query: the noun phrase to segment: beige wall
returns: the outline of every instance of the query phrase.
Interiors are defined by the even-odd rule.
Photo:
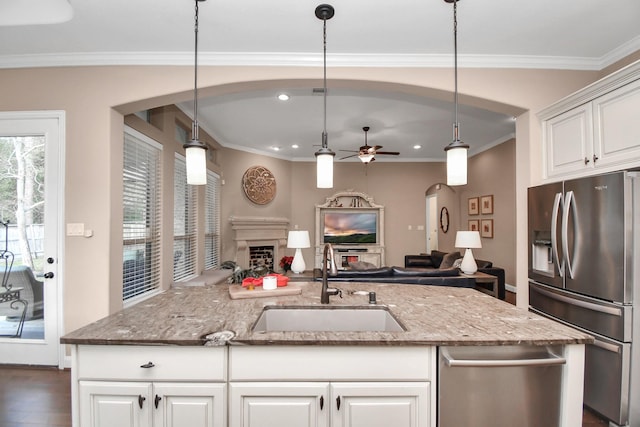
[[[121,176],[122,114],[191,99],[192,67],[134,66],[13,69],[0,69],[0,111],[36,110],[66,110],[65,222],[83,222],[95,232],[92,238],[65,238],[65,254],[58,254],[64,270],[64,328],[70,331],[119,309],[120,305],[110,294],[111,284],[120,281],[121,261],[117,255],[121,237],[118,233],[121,216],[118,199]],[[516,173],[516,189],[519,194],[540,177],[539,168],[529,172],[528,162],[536,163],[541,154],[540,126],[534,112],[590,83],[600,76],[590,71],[462,69],[459,78],[461,101],[518,116],[516,154],[519,163]],[[329,86],[371,87],[451,98],[452,72],[447,69],[393,68],[357,68],[341,67],[329,69]],[[389,207],[387,221],[392,220],[414,196],[423,200],[427,185],[392,188],[384,181],[393,175],[405,184],[430,180],[431,168],[419,164],[395,172],[392,166],[378,164],[366,178],[363,172],[340,165],[336,170],[336,189],[356,187],[373,194],[379,202]],[[318,84],[321,80],[319,69],[311,67],[202,67],[198,77],[204,95],[254,88],[274,87],[283,84]],[[290,205],[292,223],[304,226],[309,208],[325,195],[312,190],[308,180],[292,180],[288,185],[284,179],[284,192],[289,184],[295,198],[279,199],[274,206],[265,207],[265,211],[288,210],[283,205]],[[222,153],[221,171],[225,180],[224,203],[235,203],[226,197],[237,181],[237,175],[254,162],[250,155]],[[288,176],[281,170],[292,169],[291,176],[301,177],[313,173],[309,165],[268,160],[278,176]],[[389,253],[422,251],[422,244],[402,245],[413,232],[403,229],[395,242],[389,242]],[[526,234],[518,230],[517,240],[518,260],[526,257]],[[423,223],[423,210],[407,213],[404,225]],[[516,209],[519,221],[526,217],[526,202],[518,198]],[[526,269],[518,272],[517,281],[526,287]],[[396,254],[389,262],[400,262]]]

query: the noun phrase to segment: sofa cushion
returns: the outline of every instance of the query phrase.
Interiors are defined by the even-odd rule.
[[[338,275],[332,277],[343,278],[347,278],[370,277],[388,277],[392,275],[392,269],[389,267],[378,268],[361,270],[342,270],[338,271]]]
[[[475,259],[477,266],[479,269],[482,268],[492,268],[493,266],[491,261],[482,260],[478,259]]]
[[[447,269],[453,267],[453,264],[456,259],[461,258],[461,256],[460,252],[456,251],[457,252],[452,252],[447,254],[443,257],[442,261],[439,266],[440,269]]]
[[[436,250],[432,250],[430,254],[431,260],[434,267],[439,268],[442,261],[444,257],[448,253]]]
[[[394,266],[392,268],[394,278],[395,277],[444,277],[459,276],[459,269],[455,268],[443,269],[432,269],[410,268],[405,268]]]

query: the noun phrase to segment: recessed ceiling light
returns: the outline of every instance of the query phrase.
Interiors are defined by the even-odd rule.
[[[418,144],[417,144],[412,147],[416,150],[423,148],[422,147],[422,146]]]
[[[299,145],[297,144],[293,144],[292,143],[291,148],[295,149],[299,148]]]
[[[275,147],[272,147],[272,150],[276,151],[280,151],[281,147],[277,146],[273,146]]]
[[[278,95],[278,99],[282,101],[286,101],[290,99],[289,95],[288,95],[284,93]]]

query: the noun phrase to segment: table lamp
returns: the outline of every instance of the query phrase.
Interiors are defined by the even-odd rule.
[[[474,274],[477,270],[477,265],[472,253],[472,248],[482,248],[479,232],[477,231],[458,231],[456,235],[455,247],[460,248],[465,248],[466,250],[460,266],[461,271],[466,274]]]
[[[309,233],[305,230],[293,230],[288,232],[288,236],[287,247],[296,249],[294,257],[291,265],[291,269],[294,273],[298,274],[303,273],[306,267],[305,262],[302,255],[301,249],[310,247]]]

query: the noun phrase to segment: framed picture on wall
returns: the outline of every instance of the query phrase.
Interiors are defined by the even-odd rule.
[[[471,215],[478,215],[479,213],[479,201],[478,197],[468,198],[468,214]]]
[[[480,198],[480,209],[482,214],[493,214],[493,195],[485,195]]]
[[[468,230],[471,231],[479,231],[479,220],[468,220]]]
[[[486,238],[493,238],[494,236],[493,223],[493,219],[482,219],[480,222],[480,233],[481,237]]]

